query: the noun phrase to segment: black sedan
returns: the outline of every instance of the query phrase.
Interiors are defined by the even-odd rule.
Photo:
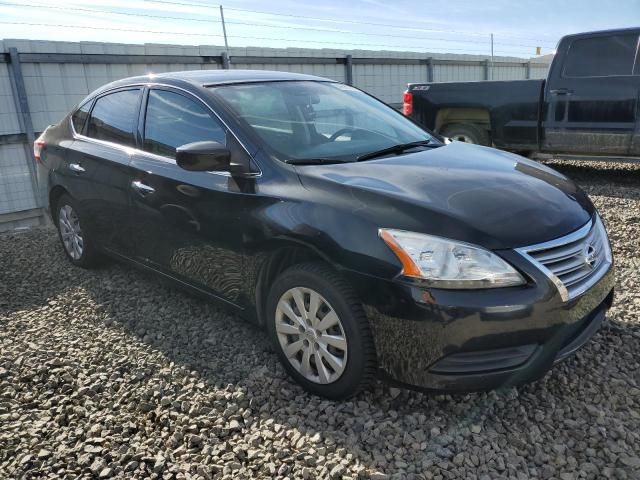
[[[351,86],[318,77],[275,72],[234,70],[183,72],[136,77],[114,82],[91,94],[61,122],[48,128],[34,144],[39,173],[66,255],[74,265],[93,268],[109,256],[156,273],[180,286],[223,304],[264,327],[288,373],[308,391],[334,399],[349,397],[367,386],[378,375],[413,387],[451,391],[481,390],[523,383],[537,378],[584,344],[597,330],[613,297],[613,260],[605,227],[590,200],[573,182],[549,168],[510,153],[457,142],[447,144],[381,102]]]

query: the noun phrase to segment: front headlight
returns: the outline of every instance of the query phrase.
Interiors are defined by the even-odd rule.
[[[427,284],[436,288],[463,289],[494,288],[521,285],[525,283],[524,279],[512,266],[490,251],[465,243],[429,235],[399,230],[381,228],[378,235],[391,249],[402,263],[402,275],[425,280]]]

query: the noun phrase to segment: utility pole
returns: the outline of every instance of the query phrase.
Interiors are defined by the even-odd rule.
[[[219,6],[221,19],[222,26],[225,45],[227,56],[229,59],[229,50],[225,21],[224,17],[223,6],[221,5]]]
[[[491,48],[491,66],[490,73],[491,71],[490,79],[494,81],[494,34],[492,33],[490,34]]]

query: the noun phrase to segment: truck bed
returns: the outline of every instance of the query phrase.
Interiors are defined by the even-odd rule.
[[[518,80],[516,81],[488,81],[409,84],[408,91],[413,94],[413,109],[412,118],[433,131],[440,133],[447,123],[455,122],[455,114],[462,109],[479,118],[479,122],[486,122],[493,144],[500,148],[524,151],[538,149],[538,126],[539,112],[545,80]]]

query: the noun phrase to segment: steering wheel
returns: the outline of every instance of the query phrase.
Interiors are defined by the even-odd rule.
[[[359,129],[346,127],[339,130],[335,132],[329,137],[329,141],[333,141],[347,133],[353,133],[357,131]]]

